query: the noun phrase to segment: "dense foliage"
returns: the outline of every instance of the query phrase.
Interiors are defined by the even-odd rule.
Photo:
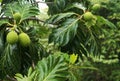
[[[120,63],[120,34],[119,29],[120,31],[120,13],[119,15],[120,7],[120,0],[45,0],[49,8],[48,12],[49,18],[46,20],[40,20],[39,16],[41,12],[38,8],[37,2],[34,0],[1,0],[0,23],[0,76],[0,80],[11,81],[51,81],[120,81],[120,71],[119,73]]]

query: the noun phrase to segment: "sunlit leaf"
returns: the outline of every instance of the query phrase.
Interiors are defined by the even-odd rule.
[[[15,74],[15,76],[16,79],[22,79],[23,77],[23,75],[19,73]],[[18,81],[19,81],[20,80],[18,80]]]
[[[76,62],[78,55],[79,54],[74,55],[76,54],[72,54],[71,56],[70,54],[70,61],[68,61],[72,64],[74,64]]]
[[[66,79],[67,73],[67,69],[68,69],[65,62],[64,63],[64,58],[60,56],[52,55],[48,56],[50,57],[44,58],[40,61],[38,62],[37,67],[38,73],[39,71],[38,77],[38,81],[64,81]]]
[[[28,71],[27,77],[26,74],[24,77],[23,75],[19,73],[15,74],[15,76],[14,76],[17,80],[18,81],[36,81],[33,79],[35,79],[37,74],[36,71],[32,71],[34,70],[30,67]]]

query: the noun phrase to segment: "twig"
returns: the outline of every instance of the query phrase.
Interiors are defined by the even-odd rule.
[[[12,78],[8,75],[7,74],[6,78],[11,81],[18,81],[16,79]]]
[[[35,69],[35,64],[33,60],[32,61],[32,69]]]

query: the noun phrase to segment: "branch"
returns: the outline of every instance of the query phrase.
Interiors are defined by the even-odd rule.
[[[34,20],[39,21],[44,23],[46,22],[35,17],[32,17],[25,20]],[[0,17],[0,20],[4,20],[5,19],[9,20],[13,20],[13,18],[7,17]]]
[[[44,20],[39,19],[35,17],[32,17],[25,20],[32,20],[35,21],[33,20],[38,21],[44,23],[46,23]],[[13,18],[7,17],[0,17],[0,20],[4,20],[5,19],[9,20],[13,20]],[[56,26],[56,24],[51,23],[47,23],[48,25],[52,26]]]

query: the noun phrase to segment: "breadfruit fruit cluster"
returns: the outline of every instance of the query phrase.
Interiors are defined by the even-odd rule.
[[[30,40],[29,36],[25,33],[21,33],[20,35],[19,33],[19,37],[18,35],[20,45],[25,47],[30,45],[31,40]]]
[[[19,35],[14,31],[12,31],[8,33],[6,37],[6,39],[7,43],[12,44],[14,44],[18,42],[19,40],[20,45],[24,47],[29,46],[31,41],[29,37],[26,33],[20,33]]]
[[[16,32],[14,31],[12,31],[8,33],[6,37],[6,41],[10,44],[15,44],[18,40],[18,36]]]
[[[84,19],[84,20],[88,21],[93,19],[93,14],[91,12],[87,12],[83,15]]]

